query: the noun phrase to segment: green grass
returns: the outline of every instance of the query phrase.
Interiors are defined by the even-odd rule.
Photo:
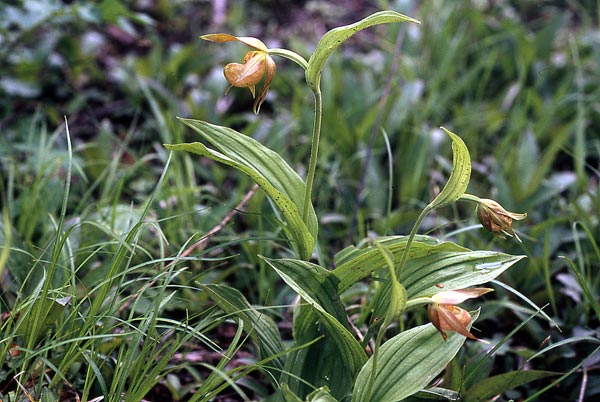
[[[109,16],[90,21],[61,3],[69,32],[59,30],[60,13],[51,14],[37,25],[21,26],[0,45],[0,62],[7,67],[4,78],[35,87],[47,54],[63,56],[66,64],[46,71],[40,97],[10,94],[4,86],[0,103],[0,256],[1,288],[0,398],[5,401],[93,399],[103,395],[107,401],[202,400],[212,393],[239,399],[265,398],[273,391],[268,379],[271,362],[260,362],[247,324],[212,306],[204,284],[230,285],[275,321],[288,340],[294,294],[257,255],[290,256],[265,194],[259,191],[238,212],[234,208],[252,188],[251,181],[224,167],[180,153],[171,155],[160,145],[197,139],[174,118],[179,115],[231,126],[281,153],[303,176],[310,151],[311,98],[295,65],[278,61],[278,74],[260,116],[253,116],[247,90],[235,90],[223,98],[227,86],[219,71],[224,63],[243,58],[240,49],[200,45],[192,21],[193,3],[166,6],[155,19],[189,26],[172,28],[185,39],[180,47],[163,30],[129,16],[156,45],[147,51],[121,50],[117,62],[120,78],[110,78],[79,45],[76,38],[89,30],[104,32]],[[559,330],[527,303],[501,285],[482,303],[477,335],[506,343],[492,355],[478,343],[469,343],[446,373],[446,382],[479,366],[481,378],[525,367],[567,373],[557,389],[535,396],[559,376],[520,386],[503,394],[502,400],[577,400],[586,375],[585,398],[598,396],[598,375],[586,363],[597,350],[600,251],[600,145],[597,115],[600,45],[593,34],[598,28],[596,3],[572,1],[565,5],[499,2],[484,7],[462,2],[423,1],[404,12],[422,21],[421,27],[386,27],[358,35],[330,59],[323,76],[324,120],[315,198],[320,224],[318,263],[330,267],[335,252],[374,233],[407,234],[422,207],[433,199],[449,175],[451,164],[450,143],[437,133],[441,125],[462,136],[475,164],[469,192],[497,200],[510,210],[528,213],[528,220],[514,224],[524,243],[500,241],[478,227],[470,203],[444,208],[425,220],[421,230],[473,249],[495,249],[529,257],[500,278],[538,306],[559,326]],[[236,34],[281,35],[282,42],[311,48],[316,38],[293,37],[294,28],[280,31],[268,7],[252,13],[251,23],[243,19],[246,4],[241,2],[230,9],[226,30]],[[342,296],[355,325],[366,328],[369,311],[364,299],[375,285],[364,283]],[[121,101],[129,106],[101,116],[93,113],[96,107]],[[192,248],[231,213],[231,219],[200,247]],[[427,321],[425,313],[418,311],[405,318],[410,325]],[[389,76],[398,39],[401,43],[397,73]],[[12,49],[33,50],[31,60],[13,58]],[[377,133],[370,160],[365,163],[374,126]],[[44,31],[56,32],[56,40],[37,41]],[[365,175],[365,188],[356,207],[360,178]],[[78,86],[77,77],[91,76],[91,84]],[[388,85],[389,101],[378,104]],[[1,23],[1,33],[9,33],[8,21]],[[390,139],[387,149],[382,128]],[[228,100],[231,108],[218,110]]]
[[[221,349],[204,334],[224,320],[209,309],[194,307],[192,294],[200,291],[194,283],[204,275],[191,272],[189,264],[200,263],[205,250],[192,258],[167,253],[167,240],[156,217],[150,214],[163,185],[171,162],[164,160],[164,170],[148,198],[140,206],[123,204],[115,193],[107,192],[105,201],[81,210],[70,210],[75,195],[71,184],[86,177],[73,175],[74,160],[68,129],[62,132],[69,146],[60,152],[46,142],[42,131],[39,147],[35,149],[39,162],[31,168],[35,192],[22,191],[21,176],[15,176],[13,185],[20,202],[30,202],[39,211],[33,223],[24,218],[26,209],[7,209],[7,216],[20,216],[25,224],[12,226],[6,221],[4,230],[11,232],[10,252],[4,268],[10,276],[4,283],[1,361],[5,362],[2,372],[4,386],[3,399],[18,400],[29,394],[36,400],[69,400],[76,392],[83,401],[100,394],[111,400],[139,401],[171,373],[185,371],[185,364],[172,362],[174,354],[200,348],[221,353]],[[53,208],[36,194],[62,194],[62,200]],[[108,171],[98,187],[109,185],[116,189],[122,188]],[[186,311],[180,318],[166,312]],[[16,207],[21,205],[14,201],[5,205]],[[50,180],[61,174],[63,180]]]

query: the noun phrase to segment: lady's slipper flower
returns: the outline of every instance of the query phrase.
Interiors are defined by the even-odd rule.
[[[478,340],[475,336],[470,333],[467,327],[471,321],[471,317],[470,313],[456,305],[470,298],[475,298],[494,290],[489,288],[473,288],[467,289],[444,291],[438,293],[431,297],[432,302],[428,307],[428,314],[432,323],[440,333],[444,340],[448,340],[448,336],[445,331],[453,331],[471,339]]]
[[[227,64],[224,68],[224,76],[231,85],[226,94],[232,87],[249,88],[255,101],[253,108],[255,114],[259,113],[260,107],[266,98],[269,87],[276,73],[276,64],[269,54],[267,46],[263,42],[256,38],[250,37],[238,37],[227,34],[220,33],[216,34],[201,35],[201,39],[219,43],[233,41],[239,41],[256,50],[250,51],[245,55],[243,63],[233,63]],[[260,94],[256,98],[256,86],[264,77],[264,82]]]
[[[517,241],[522,242],[513,229],[511,225],[513,220],[522,220],[527,216],[526,212],[522,214],[506,211],[500,204],[493,200],[489,199],[480,199],[476,210],[479,221],[485,228],[504,240],[508,236],[512,237],[514,236]]]

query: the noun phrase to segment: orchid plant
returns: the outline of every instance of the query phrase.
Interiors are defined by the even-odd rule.
[[[280,217],[280,223],[291,247],[289,259],[260,256],[302,299],[294,315],[292,345],[284,342],[274,321],[249,303],[238,290],[224,285],[206,284],[201,287],[223,312],[238,318],[257,347],[259,362],[244,371],[231,371],[239,378],[253,369],[261,368],[272,380],[276,400],[297,401],[305,400],[397,401],[426,390],[458,352],[467,338],[476,339],[469,329],[479,313],[471,313],[457,306],[467,299],[480,296],[492,289],[472,287],[491,281],[523,258],[498,252],[473,250],[417,233],[423,219],[430,212],[463,199],[478,203],[477,214],[483,226],[496,234],[518,237],[512,228],[512,220],[522,219],[526,215],[507,212],[497,202],[465,193],[470,178],[471,164],[468,150],[461,137],[442,127],[452,142],[453,166],[450,177],[442,190],[422,211],[409,234],[379,237],[339,251],[335,257],[335,267],[327,268],[311,262],[318,239],[318,222],[311,196],[317,163],[322,114],[321,75],[327,59],[337,47],[357,32],[374,25],[392,23],[420,23],[414,19],[393,11],[381,11],[353,24],[332,29],[322,37],[309,59],[287,49],[270,49],[259,39],[219,33],[201,36],[205,40],[219,43],[237,41],[251,47],[241,63],[231,63],[225,66],[224,75],[231,87],[248,88],[254,97],[254,112],[258,114],[276,73],[274,57],[281,56],[293,61],[304,70],[307,85],[314,95],[314,121],[307,177],[303,180],[279,154],[251,138],[230,128],[191,119],[179,119],[201,136],[203,142],[164,145],[171,150],[191,152],[229,166],[249,176],[270,198]],[[358,328],[350,321],[340,296],[352,286],[374,276],[378,278],[370,307],[372,320],[366,328]],[[426,305],[431,323],[404,330],[387,339],[385,330],[404,319],[407,311]],[[228,383],[210,378],[191,400],[210,400]],[[460,396],[458,389],[444,389],[447,398]],[[443,382],[435,387],[438,391],[445,387]]]

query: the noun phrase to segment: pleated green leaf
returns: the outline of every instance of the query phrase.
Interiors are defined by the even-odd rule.
[[[338,402],[338,400],[331,395],[327,387],[321,387],[315,390],[308,395],[305,401],[300,398],[288,388],[287,384],[283,384],[281,390],[284,397],[285,402]]]
[[[319,339],[307,348],[303,348],[289,354],[285,368],[280,379],[280,384],[285,384],[297,395],[306,397],[317,387],[327,386],[330,390],[332,395],[341,398],[351,393],[357,372],[351,373],[346,369],[345,364],[339,357],[339,348],[326,327],[322,324],[317,311],[308,305],[302,305],[294,310],[294,323],[293,328],[296,345],[305,344],[312,340]],[[319,359],[311,358],[318,355]]]
[[[327,387],[322,387],[318,389],[317,389],[310,394],[309,394],[307,398],[307,402],[338,402],[338,400],[331,395]]]
[[[398,280],[405,287],[409,299],[416,297],[434,294],[442,290],[460,289],[489,282],[526,256],[515,256],[493,251],[473,251],[450,242],[440,242],[428,236],[416,236],[409,252],[407,263]],[[337,267],[331,272],[338,280],[338,291],[341,293],[376,270],[387,267],[385,260],[377,248],[371,245],[360,248],[350,247],[345,249],[336,256]],[[375,239],[391,253],[394,263],[398,265],[406,246],[407,236],[392,236]],[[443,288],[438,287],[443,284]]]
[[[526,256],[514,256],[492,251],[441,251],[416,258],[408,262],[398,280],[405,286],[409,300],[424,296],[432,296],[441,291],[461,289],[486,283],[494,279]],[[387,281],[376,293],[373,305],[375,316],[382,316],[387,310],[390,298],[390,285]]]
[[[284,281],[298,293],[307,302],[319,311],[331,315],[340,324],[348,328],[348,320],[344,306],[339,297],[337,290],[336,278],[332,276],[330,271],[318,265],[305,261],[290,259],[271,259],[264,257],[260,257],[264,260],[279,274]]]
[[[277,354],[281,354],[284,350],[283,344],[277,326],[274,321],[263,313],[253,308],[242,294],[236,289],[224,285],[210,284],[201,284],[200,286],[218,306],[222,310],[226,313],[239,317],[244,323],[250,337],[253,341],[258,349],[260,359],[264,359]],[[279,356],[269,363],[277,370],[273,370],[273,375],[278,376],[280,371],[285,367],[286,356]]]
[[[289,387],[287,383],[283,383],[281,386],[280,390],[282,395],[285,402],[304,402],[301,398],[296,395]]]
[[[469,151],[462,139],[457,135],[451,132],[442,126],[441,129],[449,135],[452,140],[453,160],[453,166],[450,178],[442,190],[437,196],[429,205],[430,209],[444,206],[457,200],[465,193],[470,179],[471,171],[471,164]]]
[[[214,125],[203,121],[179,118],[182,122],[190,127],[200,135],[216,149],[211,149],[199,142],[176,144],[165,144],[166,148],[171,150],[186,151],[204,156],[232,167],[246,174],[265,191],[281,212],[284,222],[282,226],[293,246],[298,257],[302,259],[310,258],[315,245],[318,229],[317,219],[313,206],[309,206],[308,226],[303,222],[302,215],[304,200],[305,184],[295,171],[275,152],[264,146],[255,140],[230,128]]]
[[[515,256],[493,251],[477,251],[442,251],[429,255],[417,258],[408,263],[399,278],[400,282],[406,287],[409,298],[432,295],[443,290],[449,290],[460,289],[489,282],[497,277],[526,256],[519,255]]]
[[[353,402],[394,402],[399,401],[425,388],[444,368],[453,358],[462,346],[466,338],[460,334],[454,333],[445,342],[432,324],[426,324],[403,332],[384,343],[381,347],[379,352],[378,363],[371,395],[367,395],[371,373],[373,369],[373,358],[369,359],[358,375],[352,399]]]
[[[346,248],[335,256],[336,267],[332,272],[339,281],[338,288],[340,294],[357,282],[365,278],[376,270],[387,267],[383,256],[375,246],[368,245],[364,245],[359,248],[352,246]],[[417,235],[411,246],[407,261],[420,257],[445,251],[452,252],[468,251],[469,250],[453,243],[446,242],[442,243],[433,237]],[[390,236],[375,239],[389,251],[392,256],[394,264],[398,264],[400,261],[408,240],[408,236]],[[402,281],[399,277],[400,282],[406,286]]]
[[[344,385],[350,390],[352,381],[367,359],[366,354],[360,344],[350,331],[347,316],[338,294],[336,279],[329,271],[319,266],[305,261],[286,259],[273,260],[262,257],[294,291],[298,293],[306,303],[311,306],[323,325],[327,330],[326,341],[330,341],[336,348],[334,359],[312,361],[308,364],[316,365],[315,370],[321,370],[318,366],[323,365],[331,377],[328,379],[333,395],[344,390]],[[308,321],[313,319],[314,314],[306,313],[296,319]],[[304,322],[303,327],[313,326],[315,322]],[[337,372],[331,370],[332,366],[344,368]],[[332,377],[339,377],[345,380],[343,384],[339,384],[339,378]]]
[[[308,62],[309,65],[306,71],[306,82],[312,90],[317,90],[320,86],[320,80],[322,71],[325,63],[334,50],[342,44],[346,40],[358,32],[371,26],[385,23],[406,22],[411,22],[420,23],[419,21],[394,11],[381,11],[373,14],[355,23],[348,25],[335,28],[329,31],[322,37]]]

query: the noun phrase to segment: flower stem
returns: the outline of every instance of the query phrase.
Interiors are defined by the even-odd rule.
[[[314,122],[309,167],[307,175],[303,209],[302,217],[304,222],[308,227],[309,213],[309,207],[311,203],[311,199],[312,189],[316,168],[320,134],[322,117],[322,95],[318,86],[314,91],[315,104],[314,113]],[[288,59],[296,63],[307,71],[309,64],[303,57],[296,53],[287,49],[277,48],[273,48],[268,50],[269,55],[277,55]]]
[[[309,205],[311,205],[311,196],[314,179],[316,168],[318,152],[322,118],[322,96],[319,86],[314,91],[315,104],[314,111],[314,122],[311,146],[311,151],[306,183],[303,212],[303,220],[306,225],[308,225],[309,209]]]
[[[409,251],[415,236],[422,222],[425,217],[430,211],[434,209],[429,203],[422,211],[415,222],[411,231],[403,253],[400,263],[397,268],[396,273],[399,277],[404,267],[408,257]]]
[[[394,290],[395,284],[404,289],[399,283],[395,272],[391,254],[386,253],[384,248],[379,243],[375,242],[376,245],[380,250],[387,264],[392,285],[391,296],[391,301],[381,327],[378,332],[373,351],[371,372],[367,390],[367,400],[371,400],[371,395],[373,388],[378,367],[378,353],[386,330],[394,320],[400,316],[406,305],[406,298],[400,306],[398,299],[395,303]],[[404,297],[406,296],[404,292]]]
[[[300,55],[294,52],[287,49],[278,48],[268,49],[268,55],[275,55],[283,57],[296,63],[305,70],[308,68],[308,62]]]
[[[402,257],[401,261],[397,269],[397,275],[400,275],[402,271],[407,260],[409,251],[417,231],[424,218],[434,208],[430,202],[423,210],[418,217],[411,231],[405,248]],[[474,195],[465,193],[459,198],[462,200],[471,201],[477,203],[481,203],[481,199]]]
[[[418,297],[407,301],[406,306],[406,310],[407,310],[414,307],[426,304],[432,303],[432,298],[430,297]]]
[[[474,195],[466,193],[464,193],[460,198],[461,200],[465,200],[474,202],[478,204],[481,203],[481,199],[478,197]]]
[[[391,324],[391,320],[388,319],[389,315],[386,315],[383,323],[378,332],[373,351],[371,371],[367,390],[366,394],[367,396],[366,400],[370,400],[372,391],[374,384],[377,370],[378,356],[380,345],[381,345],[386,328]]]
[[[312,202],[311,198],[317,161],[319,143],[322,120],[322,94],[318,85],[313,91],[315,100],[314,115],[314,122],[311,146],[311,151],[308,171],[307,175],[303,209],[302,216],[303,221],[308,227],[309,215],[309,208]],[[287,49],[277,48],[273,48],[268,50],[269,55],[277,55],[288,59],[296,63],[306,71],[309,65],[306,59],[294,52]]]

